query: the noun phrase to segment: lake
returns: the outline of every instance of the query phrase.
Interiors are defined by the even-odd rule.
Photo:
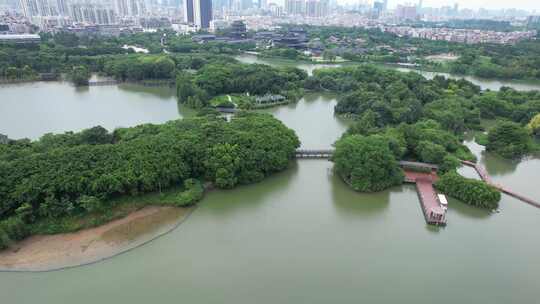
[[[75,87],[66,82],[36,82],[19,84],[0,85],[0,134],[5,134],[14,139],[25,138],[36,139],[48,132],[58,133],[69,131],[79,131],[83,129],[99,125],[111,130],[118,127],[129,127],[144,123],[161,123],[188,115],[192,115],[193,111],[182,106],[177,103],[174,89],[166,88],[144,87],[139,85],[127,84],[114,86]]]
[[[171,233],[143,247],[98,264],[49,273],[0,273],[0,289],[3,303],[165,303],[312,303],[502,303],[537,303],[540,244],[537,229],[540,218],[540,211],[503,194],[499,213],[476,209],[451,199],[447,216],[448,226],[443,229],[426,225],[414,187],[404,186],[373,194],[360,194],[349,189],[332,171],[332,163],[326,160],[302,160],[293,162],[291,168],[260,183],[225,191],[211,191],[201,202],[189,219]],[[81,91],[65,83],[38,83],[0,87],[0,132],[16,138],[23,137],[37,138],[45,132],[59,132],[87,128],[97,124],[110,128],[148,122],[157,123],[189,115],[189,110],[179,107],[169,89],[122,86],[94,87]],[[262,111],[271,113],[295,130],[306,148],[327,148],[344,132],[349,122],[333,115],[336,99],[333,95],[309,94],[298,103]],[[472,141],[468,143],[495,179],[536,198],[540,197],[538,184],[539,160],[533,159],[516,164],[486,154]]]

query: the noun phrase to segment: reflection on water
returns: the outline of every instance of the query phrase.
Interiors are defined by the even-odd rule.
[[[399,187],[390,190],[369,194],[357,192],[353,190],[340,178],[337,175],[329,174],[327,180],[332,189],[332,202],[335,209],[336,213],[343,217],[361,220],[364,219],[374,219],[378,218],[377,214],[382,216],[383,210],[389,208],[391,192],[397,193],[402,192],[403,188]]]
[[[536,156],[532,156],[521,160],[521,161],[505,159],[492,153],[486,152],[484,146],[479,145],[469,137],[464,143],[477,157],[480,165],[484,166],[492,178],[494,182],[501,184],[528,197],[540,199],[540,188],[538,188],[538,180],[540,169],[540,159]],[[462,167],[459,171],[469,178],[471,174],[478,179],[478,175],[469,169]]]
[[[473,219],[487,219],[493,214],[490,210],[478,208],[468,205],[458,200],[451,197],[447,197],[448,203],[449,212],[456,213],[456,215],[462,216]]]
[[[336,95],[328,94],[312,93],[314,94],[306,94],[299,102],[290,104],[283,106],[261,110],[261,112],[271,113],[275,117],[282,121],[285,125],[294,130],[298,136],[301,142],[302,148],[315,149],[329,149],[334,143],[346,130],[352,121],[338,116],[334,115],[334,108],[337,103]]]
[[[474,141],[474,137],[470,137],[470,133],[464,143],[471,151],[477,158],[478,162],[485,167],[492,177],[499,176],[508,175],[514,173],[520,163],[520,160],[508,160],[501,157],[492,153],[485,151],[485,147],[480,145]],[[463,170],[468,171],[472,170],[471,167]],[[468,174],[467,177],[471,177]]]
[[[516,170],[521,161],[517,160],[508,160],[501,157],[488,152],[483,152],[481,161],[485,166],[485,167],[492,177],[509,175],[513,174]]]
[[[5,85],[0,86],[0,133],[15,139],[27,137],[35,140],[47,132],[62,133],[66,131],[77,131],[99,125],[111,130],[118,127],[127,127],[145,123],[161,123],[186,116],[193,115],[193,111],[188,111],[177,103],[175,96],[174,89],[167,87],[146,87],[138,85],[126,84],[114,86],[75,87],[66,82],[37,82],[21,84]]]

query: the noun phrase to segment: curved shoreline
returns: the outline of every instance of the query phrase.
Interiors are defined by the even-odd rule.
[[[144,246],[172,232],[182,225],[194,212],[197,208],[197,205],[189,208],[182,218],[173,225],[164,231],[159,233],[144,241],[133,246],[129,246],[114,253],[103,256],[71,265],[67,264],[67,265],[52,267],[45,267],[42,269],[30,267],[26,269],[19,267],[8,268],[4,267],[0,267],[0,273],[5,273],[9,272],[14,273],[40,273],[58,271],[81,267],[92,265],[108,260]],[[76,233],[84,233],[97,228],[90,228]],[[141,218],[137,216],[134,220]],[[115,226],[111,227],[115,229]],[[123,219],[117,220],[122,221]],[[113,224],[114,222],[108,223]]]

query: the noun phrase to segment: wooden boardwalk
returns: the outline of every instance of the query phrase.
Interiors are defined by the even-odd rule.
[[[405,170],[405,182],[416,184],[417,193],[419,198],[421,208],[427,223],[433,225],[438,225],[442,226],[446,225],[446,212],[442,207],[437,194],[433,186],[433,182],[437,180],[437,176],[435,172],[429,173],[422,173]]]
[[[490,176],[484,167],[475,163],[468,161],[462,161],[463,165],[471,167],[475,169],[475,170],[483,181],[499,190],[499,191],[515,198],[535,207],[540,209],[540,203],[532,199],[515,192],[508,188],[504,186],[497,183],[493,182]]]

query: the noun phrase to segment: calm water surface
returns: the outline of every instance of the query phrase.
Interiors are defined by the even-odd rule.
[[[1,303],[131,303],[237,303],[325,303],[537,303],[540,244],[537,231],[540,220],[540,210],[503,195],[500,214],[476,209],[450,199],[447,228],[426,226],[413,186],[404,186],[374,194],[360,194],[352,191],[331,173],[332,163],[324,160],[302,160],[293,163],[289,170],[275,175],[263,182],[226,191],[210,192],[189,219],[177,230],[143,247],[107,261],[90,266],[50,273],[0,273]],[[165,96],[113,87],[91,88],[89,92],[78,92],[70,86],[57,87],[56,92],[68,92],[64,98],[47,90],[56,109],[23,96],[44,96],[42,83],[18,93],[17,112],[2,104],[0,133],[6,133],[5,117],[16,116],[12,130],[25,129],[18,136],[39,136],[39,130],[53,125],[60,130],[84,128],[97,123],[111,127],[133,123],[172,119],[180,116],[176,101]],[[345,131],[347,122],[334,117],[332,109],[336,101],[332,96],[310,95],[296,104],[267,110],[296,130],[305,148],[327,147]],[[481,147],[468,142],[495,179],[518,189],[530,196],[539,198],[538,176],[540,161],[534,159],[516,164],[483,154]],[[79,104],[72,120],[59,115],[72,107],[71,103]],[[47,115],[53,115],[40,124],[21,125]],[[73,98],[80,95],[93,107]],[[131,116],[131,110],[140,115],[137,122]],[[0,95],[5,96],[5,88],[0,88]],[[117,112],[106,111],[114,107]]]
[[[145,123],[161,123],[191,114],[191,112],[178,104],[173,90],[168,88],[154,88],[131,85],[90,87],[76,88],[67,83],[61,82],[38,82],[30,83],[0,86],[0,134],[5,134],[14,139],[25,138],[36,139],[47,132],[60,133],[67,131],[75,131],[99,125],[111,130],[117,127],[127,127]]]

